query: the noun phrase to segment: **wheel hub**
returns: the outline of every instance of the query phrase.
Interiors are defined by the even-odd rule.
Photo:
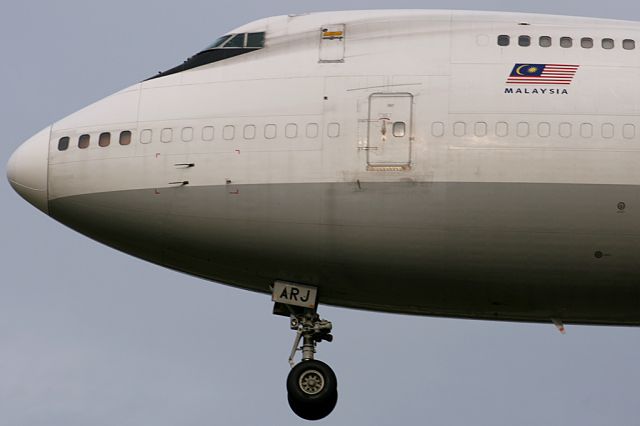
[[[321,373],[315,370],[311,370],[304,373],[300,376],[299,383],[300,389],[306,394],[311,395],[315,395],[319,393],[324,389],[325,383],[324,379]]]

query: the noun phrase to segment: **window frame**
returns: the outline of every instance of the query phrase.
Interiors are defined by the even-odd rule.
[[[523,47],[530,47],[532,43],[531,36],[527,35],[520,35],[518,38],[518,46]]]
[[[585,49],[593,49],[595,46],[595,42],[593,38],[589,37],[582,37],[580,43],[581,47]]]
[[[133,135],[131,131],[127,130],[124,130],[120,132],[119,137],[119,145],[124,146],[132,145],[131,144],[133,139]],[[126,144],[122,142],[127,140],[128,137],[128,141]]]
[[[392,128],[392,135],[396,138],[402,138],[406,137],[407,133],[407,123],[403,121],[397,121],[393,123]],[[400,127],[401,127],[401,131],[398,131]]]
[[[77,145],[79,149],[86,149],[90,147],[91,139],[91,138],[90,134],[83,134],[79,136]],[[86,141],[86,144],[83,142]]]
[[[109,132],[103,132],[99,134],[98,142],[98,146],[104,148],[110,146],[111,142],[111,133]]]
[[[550,36],[540,36],[539,39],[539,46],[545,48],[549,48],[553,46],[553,38]],[[543,40],[548,41],[548,44],[543,44]]]
[[[608,38],[603,38],[601,41],[601,45],[604,50],[614,50],[615,48],[615,40],[612,38],[606,37]],[[608,44],[610,41],[610,45]]]
[[[564,36],[560,38],[560,47],[565,49],[572,48],[574,44],[574,41],[572,37],[568,36]],[[566,43],[567,41],[568,43],[568,44]]]
[[[511,42],[511,37],[510,35],[502,34],[497,36],[497,42],[498,46],[502,47],[506,47],[510,46]],[[505,42],[506,40],[506,44]]]
[[[62,136],[64,137],[60,137],[58,141],[58,151],[65,151],[69,149],[70,143],[70,137],[66,136]]]
[[[285,137],[289,139],[296,139],[298,136],[298,127],[296,123],[287,123],[285,126]],[[293,133],[290,133],[290,129],[293,129]]]

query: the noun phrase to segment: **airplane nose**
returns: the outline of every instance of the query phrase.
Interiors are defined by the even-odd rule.
[[[51,125],[38,133],[19,146],[10,158],[7,167],[7,178],[10,184],[17,193],[27,201],[40,210],[48,215],[48,165],[49,141]]]

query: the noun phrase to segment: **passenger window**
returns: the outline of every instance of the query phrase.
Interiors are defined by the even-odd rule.
[[[181,134],[181,138],[183,142],[189,142],[193,140],[193,128],[191,127],[185,127],[184,129],[183,127]]]
[[[90,135],[86,134],[84,134],[80,136],[78,142],[78,147],[81,149],[85,149],[89,147],[90,143]]]
[[[203,141],[212,141],[214,138],[214,127],[210,126],[204,126],[202,130],[202,137]]]
[[[226,140],[230,140],[234,139],[235,135],[235,126],[231,125],[228,125],[223,127],[223,138]]]
[[[256,129],[255,125],[247,125],[244,127],[243,138],[247,140],[251,140],[255,138],[256,134]]]
[[[525,122],[519,122],[517,126],[517,133],[518,137],[528,137],[529,135],[529,123]]]
[[[608,139],[610,139],[614,137],[614,125],[610,123],[604,123],[602,126],[602,137]]]
[[[131,143],[132,135],[131,131],[123,131],[120,133],[119,140],[119,144],[122,145],[128,145]]]
[[[581,131],[581,137],[588,139],[592,138],[593,136],[593,125],[590,123],[582,123],[580,133]]]
[[[518,42],[519,46],[524,47],[529,47],[531,44],[531,38],[530,36],[522,35],[519,38]]]
[[[245,34],[237,34],[222,47],[227,48],[243,48],[244,46],[244,40]]]
[[[291,123],[286,125],[285,130],[285,136],[288,138],[296,138],[297,136],[297,125],[293,123]]]
[[[499,35],[497,41],[499,46],[505,47],[510,45],[510,36],[508,35]]]
[[[166,143],[170,143],[172,140],[173,134],[173,130],[170,128],[163,128],[161,132],[161,142]]]
[[[264,131],[266,140],[267,139],[274,139],[277,135],[277,126],[274,124],[269,124],[267,126],[266,124]]]
[[[340,133],[340,124],[338,123],[329,123],[327,129],[327,133],[330,138],[335,138],[339,137]]]
[[[500,122],[496,123],[496,135],[500,137],[505,137],[507,136],[509,131],[509,127],[508,123],[504,122]]]
[[[247,47],[250,48],[260,48],[264,47],[265,41],[265,34],[264,32],[261,32],[257,33],[249,33],[247,39]]]
[[[152,142],[152,130],[150,129],[143,129],[140,136],[140,143],[144,144],[148,144]]]
[[[545,47],[545,48],[553,46],[552,45],[552,38],[548,36],[541,36],[539,39],[539,43],[540,47]]]
[[[607,50],[609,50],[614,49],[615,45],[615,43],[613,39],[609,38],[606,38],[602,40],[602,47]]]
[[[626,39],[624,40],[623,41],[623,48],[626,50],[633,50],[636,48],[636,44],[635,40],[630,39]]]
[[[538,126],[538,135],[541,137],[545,138],[550,136],[551,132],[551,127],[549,123],[545,122],[541,122]]]
[[[68,137],[63,137],[59,139],[58,145],[58,149],[59,151],[63,151],[67,150],[69,146],[70,138]]]
[[[474,128],[474,133],[476,137],[485,137],[487,134],[487,124],[484,122],[476,122]]]
[[[106,132],[100,134],[98,144],[101,147],[108,147],[110,144],[110,133]]]
[[[564,48],[571,48],[573,45],[573,39],[570,37],[562,37],[560,40],[560,46]]]
[[[444,136],[445,132],[445,126],[443,122],[434,122],[431,127],[432,127],[431,132],[434,137],[440,137]]]
[[[458,137],[461,137],[466,136],[466,123],[462,122],[456,122],[454,125],[454,135]]]
[[[561,123],[560,126],[559,132],[561,137],[566,138],[570,138],[572,135],[572,123],[568,123],[564,122],[566,123]]]
[[[586,37],[581,39],[581,47],[586,49],[590,49],[594,47],[594,42],[592,38],[586,38]]]
[[[483,34],[476,36],[476,42],[477,46],[483,47],[489,45],[490,38],[486,35],[481,35]]]
[[[623,135],[625,139],[634,139],[636,135],[635,125],[631,124],[625,124],[624,127],[623,131]]]
[[[319,128],[318,124],[314,123],[308,123],[306,127],[306,137],[310,139],[314,139],[318,137],[319,133]]]
[[[393,125],[392,130],[394,138],[395,137],[404,137],[406,133],[406,126],[405,122],[395,122]]]

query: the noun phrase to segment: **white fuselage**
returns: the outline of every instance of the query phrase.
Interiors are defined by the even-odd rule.
[[[640,23],[535,15],[434,11],[365,11],[275,17],[252,23],[231,32],[235,34],[266,33],[264,48],[144,81],[102,100],[50,126],[19,149],[9,167],[10,181],[23,196],[54,218],[101,242],[164,266],[247,289],[266,292],[276,279],[318,286],[321,303],[406,313],[494,319],[640,325],[640,48]],[[46,161],[46,169],[30,165]],[[69,148],[59,150],[65,137]]]

